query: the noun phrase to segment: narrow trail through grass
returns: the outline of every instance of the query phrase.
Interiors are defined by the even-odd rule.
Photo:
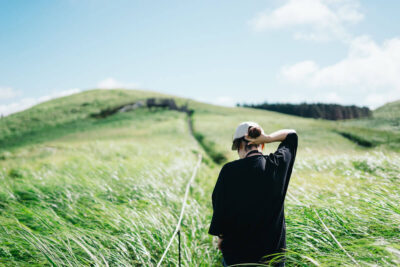
[[[192,183],[195,178],[202,159],[202,158],[201,154],[198,154],[198,161],[195,167],[194,168],[192,175],[188,183],[187,184],[184,197],[183,196],[182,206],[179,218],[174,232],[173,233],[171,238],[160,260],[157,265],[157,267],[159,267],[162,263],[164,258],[168,252],[169,249],[171,245],[174,240],[174,238],[180,229],[181,223],[183,218],[187,200],[189,192],[190,187]],[[180,262],[180,256],[179,258],[179,264]],[[179,246],[179,250],[180,252],[180,248]],[[180,242],[179,245],[180,247]]]

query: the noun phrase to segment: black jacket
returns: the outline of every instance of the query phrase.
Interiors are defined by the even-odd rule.
[[[284,211],[284,201],[297,151],[298,137],[296,133],[289,133],[285,139],[280,144],[276,152],[265,155],[256,155],[226,163],[221,170],[212,194],[213,214],[208,233],[212,235],[223,235],[222,249],[223,255],[234,254],[236,258],[246,254],[265,255],[270,253],[281,252],[286,248],[286,235]]]

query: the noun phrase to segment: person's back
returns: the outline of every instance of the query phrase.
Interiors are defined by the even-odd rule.
[[[276,151],[267,155],[263,155],[256,150],[251,151],[247,154],[255,154],[225,164],[221,170],[212,196],[214,212],[209,231],[210,234],[223,236],[221,247],[225,262],[228,264],[257,262],[265,255],[284,251],[286,247],[286,234],[284,212],[284,201],[296,154],[298,139],[296,132],[287,133],[285,138]]]

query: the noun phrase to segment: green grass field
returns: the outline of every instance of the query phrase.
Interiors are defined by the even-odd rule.
[[[1,118],[0,126],[0,266],[156,266],[176,226],[186,185],[190,178],[200,152],[204,157],[190,192],[182,227],[182,266],[220,266],[221,256],[212,237],[207,234],[212,213],[211,196],[219,171],[224,163],[238,158],[237,153],[230,150],[232,134],[239,123],[246,120],[257,121],[267,133],[283,128],[295,128],[299,136],[298,152],[286,200],[285,211],[287,230],[288,266],[400,266],[400,181],[399,126],[399,103],[393,103],[376,111],[372,119],[337,122],[302,118],[266,111],[239,107],[231,108],[206,104],[187,99],[174,97],[179,105],[186,103],[195,110],[192,119],[195,137],[191,136],[186,113],[160,109],[150,111],[145,107],[97,120],[89,115],[111,107],[153,96],[168,97],[155,92],[132,90],[92,90],[43,103],[25,111]],[[174,242],[162,266],[176,266],[178,262],[178,245]],[[266,144],[264,154],[274,152],[278,144]],[[371,145],[360,145],[359,140]]]

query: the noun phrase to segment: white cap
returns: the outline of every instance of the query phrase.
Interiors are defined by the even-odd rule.
[[[245,136],[248,132],[249,127],[254,126],[254,127],[258,127],[261,129],[262,135],[264,132],[262,128],[262,127],[255,122],[249,121],[245,121],[247,122],[243,122],[238,125],[232,139],[232,141],[235,141],[234,140]],[[236,148],[233,142],[232,147],[232,150],[236,150],[237,148],[237,146]]]

